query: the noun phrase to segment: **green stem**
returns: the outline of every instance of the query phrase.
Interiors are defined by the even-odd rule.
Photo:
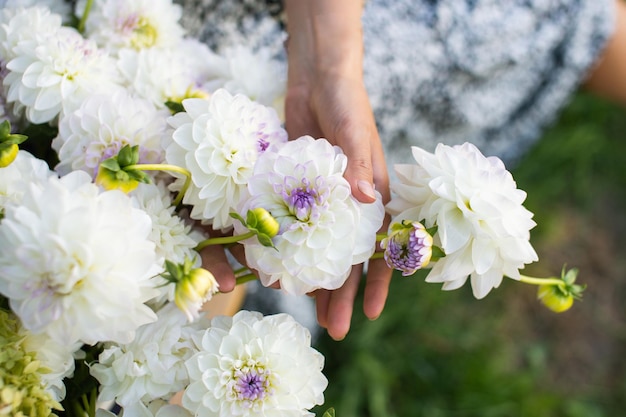
[[[381,234],[376,234],[376,241],[379,242],[388,237],[389,236],[385,233]]]
[[[87,2],[84,10],[80,20],[77,27],[78,31],[82,34],[84,32],[87,19],[93,4],[93,0],[87,0]]]
[[[250,231],[241,235],[220,237],[210,238],[203,241],[198,244],[195,248],[196,251],[199,251],[208,246],[213,245],[231,244],[243,240],[247,239],[255,235],[255,232]]]
[[[174,206],[178,206],[182,200],[191,183],[191,173],[187,170],[178,166],[166,164],[136,164],[132,165],[129,165],[123,168],[126,170],[131,169],[142,170],[165,171],[169,171],[179,173],[185,175],[185,181],[182,188],[175,199],[172,204]]]
[[[552,285],[557,285],[560,287],[565,284],[563,280],[555,278],[540,278],[532,277],[521,275],[519,281],[522,282],[535,285],[545,285],[543,284]]]
[[[244,266],[241,267],[233,271],[235,275],[236,276],[241,274],[245,272],[249,272],[249,271],[248,267]]]
[[[375,252],[369,259],[371,260],[376,259],[384,259],[384,252]]]
[[[236,285],[240,285],[248,282],[253,281],[257,279],[257,276],[251,273],[244,275],[236,278]]]

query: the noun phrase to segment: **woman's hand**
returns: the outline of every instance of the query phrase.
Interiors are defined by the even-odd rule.
[[[325,138],[342,148],[348,159],[345,177],[351,186],[354,197],[362,203],[370,203],[376,200],[374,189],[381,193],[384,204],[389,200],[389,178],[382,147],[363,80],[363,46],[361,24],[362,0],[286,0],[286,7],[289,38],[287,44],[288,68],[288,81],[285,105],[286,129],[292,139],[305,135]],[[342,339],[348,332],[355,299],[363,269],[362,265],[354,266],[349,278],[341,288],[333,291],[319,290],[315,292],[318,320],[334,339]],[[392,272],[381,258],[369,262],[364,299],[364,313],[371,319],[378,317],[382,311],[386,300]],[[388,220],[381,230],[386,231]]]

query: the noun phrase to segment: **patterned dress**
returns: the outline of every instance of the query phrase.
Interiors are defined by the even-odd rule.
[[[389,163],[407,162],[410,154],[407,150],[411,144],[432,150],[438,142],[453,144],[471,141],[487,155],[498,155],[509,163],[522,154],[537,139],[582,82],[601,52],[614,27],[614,5],[612,0],[367,0],[363,15],[365,52],[364,65],[365,80]],[[280,0],[177,0],[184,8],[183,24],[189,33],[205,41],[218,52],[222,47],[245,43],[254,47],[267,48],[279,59],[285,59],[283,44],[285,36],[282,6]]]

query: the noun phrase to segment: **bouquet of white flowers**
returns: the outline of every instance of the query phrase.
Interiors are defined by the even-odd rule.
[[[348,161],[342,150],[323,138],[302,137],[288,142],[279,107],[285,86],[285,66],[242,45],[219,56],[198,40],[186,37],[178,22],[182,11],[169,0],[81,0],[73,7],[61,0],[46,1],[8,0],[0,11],[0,364],[0,414],[44,416],[57,414],[81,416],[112,413],[114,403],[127,416],[205,415],[209,416],[256,415],[306,416],[314,406],[323,404],[323,393],[328,383],[322,372],[324,357],[312,347],[310,333],[287,314],[268,316],[242,310],[233,317],[206,318],[199,310],[220,289],[213,275],[202,266],[198,252],[209,245],[238,243],[244,246],[248,270],[238,281],[258,277],[264,286],[279,284],[283,292],[296,295],[343,286],[353,266],[382,255],[390,266],[409,276],[421,268],[431,268],[426,281],[443,283],[443,289],[459,288],[470,277],[475,296],[481,299],[505,277],[541,285],[539,295],[554,310],[566,310],[583,289],[575,283],[576,271],[563,271],[562,278],[538,279],[521,275],[518,270],[538,258],[529,241],[533,215],[522,206],[525,197],[499,159],[485,157],[472,145],[438,147],[434,154],[413,147],[416,164],[396,167],[400,179],[390,204],[356,202],[343,175]],[[258,62],[252,83],[239,63]],[[394,217],[387,234],[378,234],[386,211]],[[211,238],[210,228],[229,236]]]

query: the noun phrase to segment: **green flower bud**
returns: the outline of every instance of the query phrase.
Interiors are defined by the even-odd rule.
[[[14,161],[18,154],[19,148],[17,144],[11,144],[7,146],[0,147],[0,169],[8,166]]]
[[[261,234],[263,234],[271,238],[277,235],[279,231],[280,226],[278,222],[266,209],[261,207],[258,207],[250,210],[248,217],[248,224],[257,230]],[[250,224],[251,222],[250,213],[252,213],[254,217],[254,224]]]
[[[554,312],[559,313],[566,311],[573,305],[574,298],[571,294],[560,289],[558,285],[545,284],[539,286],[537,297],[544,305]]]

